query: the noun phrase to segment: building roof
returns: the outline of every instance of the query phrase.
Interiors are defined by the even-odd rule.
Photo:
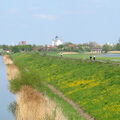
[[[68,44],[69,47],[76,47],[76,45],[74,44]]]
[[[95,51],[102,51],[102,48],[93,48],[90,50]]]

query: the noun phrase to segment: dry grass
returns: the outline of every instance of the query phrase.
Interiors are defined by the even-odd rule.
[[[58,108],[57,108],[55,103],[52,101],[48,99],[49,98],[41,94],[31,87],[29,86],[22,86],[21,90],[17,95],[17,107],[16,114],[17,120],[66,120],[66,119],[62,113],[62,111]],[[14,79],[14,78],[18,76],[19,72],[19,69],[14,65],[12,60],[11,59],[8,55],[5,55],[4,57],[4,61],[6,65],[7,71],[7,76],[8,80]]]
[[[6,65],[9,64],[13,64],[13,62],[9,56],[10,55],[4,55],[3,59],[4,57],[4,61]]]
[[[11,59],[8,55],[4,55],[3,59],[4,57],[4,61],[6,65],[7,75],[7,79],[10,80],[15,78],[15,76],[16,78],[19,73],[19,69],[14,65],[12,60]]]
[[[120,52],[120,51],[110,51],[107,53],[115,54],[115,53],[119,54]]]
[[[19,71],[17,67],[13,64],[8,64],[6,65],[7,71],[7,79],[10,80],[15,78],[15,76],[16,78],[19,73]]]
[[[66,119],[63,115],[60,109],[57,108],[55,103],[53,102],[43,95],[39,93],[34,89],[28,86],[23,86],[21,89],[20,94],[19,92],[17,99],[18,97],[17,102],[18,106],[17,113],[17,120],[45,120],[47,119],[52,120],[66,120]]]

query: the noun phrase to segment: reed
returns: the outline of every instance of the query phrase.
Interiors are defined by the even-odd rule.
[[[4,59],[6,65],[7,71],[7,77],[10,83],[10,88],[12,92],[16,94],[17,98],[17,102],[10,104],[9,108],[16,117],[16,120],[53,120],[67,120],[64,116],[61,109],[57,107],[55,103],[46,96],[34,89],[37,86],[41,87],[41,80],[42,80],[39,74],[37,74],[37,71],[33,71],[32,69],[28,71],[25,69],[20,72],[18,68],[14,64],[11,58],[7,55],[6,56],[5,54]]]

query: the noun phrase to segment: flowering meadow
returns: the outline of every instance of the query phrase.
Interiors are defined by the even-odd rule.
[[[76,103],[86,112],[98,120],[120,120],[120,66],[111,63],[91,62],[88,60],[73,59],[67,58],[48,56],[41,56],[37,54],[15,54],[11,56],[13,59],[16,65],[21,69],[27,69],[27,70],[31,69],[36,71],[42,76],[42,80],[47,83],[52,85],[63,93],[64,93],[64,95],[72,100]]]

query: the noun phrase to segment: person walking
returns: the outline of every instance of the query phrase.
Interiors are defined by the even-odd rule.
[[[95,55],[93,58],[94,62],[95,60]]]
[[[63,55],[62,51],[60,54],[61,58]]]
[[[90,61],[92,61],[92,56],[90,56]]]

